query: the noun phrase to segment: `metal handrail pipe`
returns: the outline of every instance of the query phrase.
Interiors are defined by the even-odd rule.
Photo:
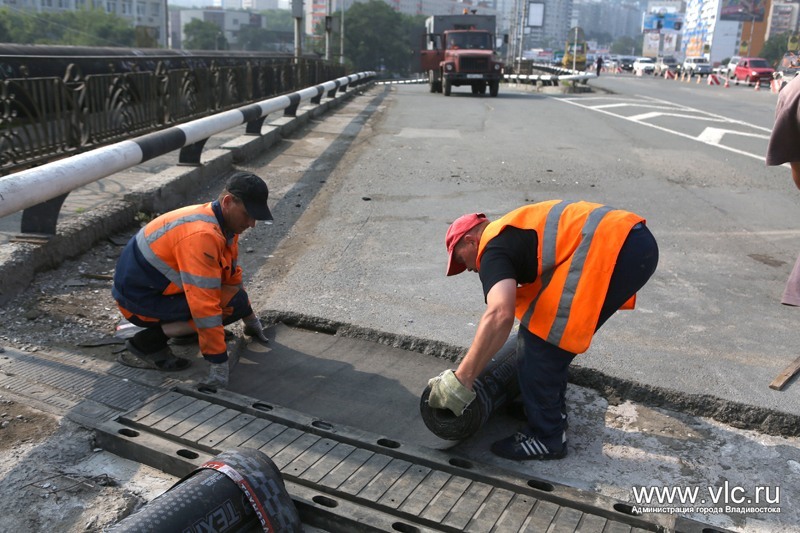
[[[368,71],[346,76],[298,91],[168,128],[164,130],[121,142],[5,176],[0,178],[0,218],[67,194],[71,191],[169,152],[207,140],[211,136],[246,123],[261,119],[272,113],[294,107],[303,102],[352,83],[373,77],[376,72]]]

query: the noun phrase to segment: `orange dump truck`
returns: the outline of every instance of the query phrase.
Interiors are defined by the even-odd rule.
[[[487,87],[491,96],[497,96],[503,73],[503,64],[495,54],[495,42],[496,20],[494,15],[463,14],[465,15],[442,15],[429,17],[425,22],[426,44],[421,53],[421,71],[427,73],[431,92],[443,92],[445,96],[449,96],[453,86],[470,85],[473,94],[485,94]]]

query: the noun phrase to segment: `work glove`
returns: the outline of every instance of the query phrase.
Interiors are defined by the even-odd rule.
[[[431,389],[428,400],[428,405],[434,408],[445,409],[449,410],[456,416],[461,416],[467,407],[476,397],[476,393],[465,387],[458,379],[452,369],[449,369],[444,371],[436,377],[429,380],[428,384]]]
[[[265,344],[269,342],[267,337],[264,332],[263,328],[260,321],[257,317],[254,316],[250,318],[243,319],[244,325],[244,334],[248,336],[252,337]]]

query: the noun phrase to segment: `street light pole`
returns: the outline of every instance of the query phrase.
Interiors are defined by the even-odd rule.
[[[750,51],[753,38],[754,30],[754,26],[756,17],[756,13],[751,13],[752,16],[751,21],[751,29],[749,39],[747,45],[747,51],[746,55],[749,57],[750,55]]]
[[[344,50],[344,36],[345,26],[344,22],[345,16],[345,0],[341,0],[342,4],[341,5],[341,12],[340,43],[340,64],[344,65],[345,61]]]
[[[572,70],[575,71],[576,69],[576,56],[577,52],[578,30],[578,26],[576,26],[575,29],[574,46],[572,52]]]

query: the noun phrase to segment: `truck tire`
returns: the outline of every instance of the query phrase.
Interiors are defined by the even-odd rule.
[[[433,71],[430,71],[428,75],[429,77],[429,90],[432,94],[437,92],[436,87],[436,81],[434,76]]]
[[[497,80],[489,82],[490,97],[495,97],[498,95],[499,89],[499,84],[500,84],[499,80]]]
[[[448,79],[445,79],[444,81],[443,79],[444,89],[443,91],[445,96],[449,96],[451,95],[452,87],[452,81]]]

